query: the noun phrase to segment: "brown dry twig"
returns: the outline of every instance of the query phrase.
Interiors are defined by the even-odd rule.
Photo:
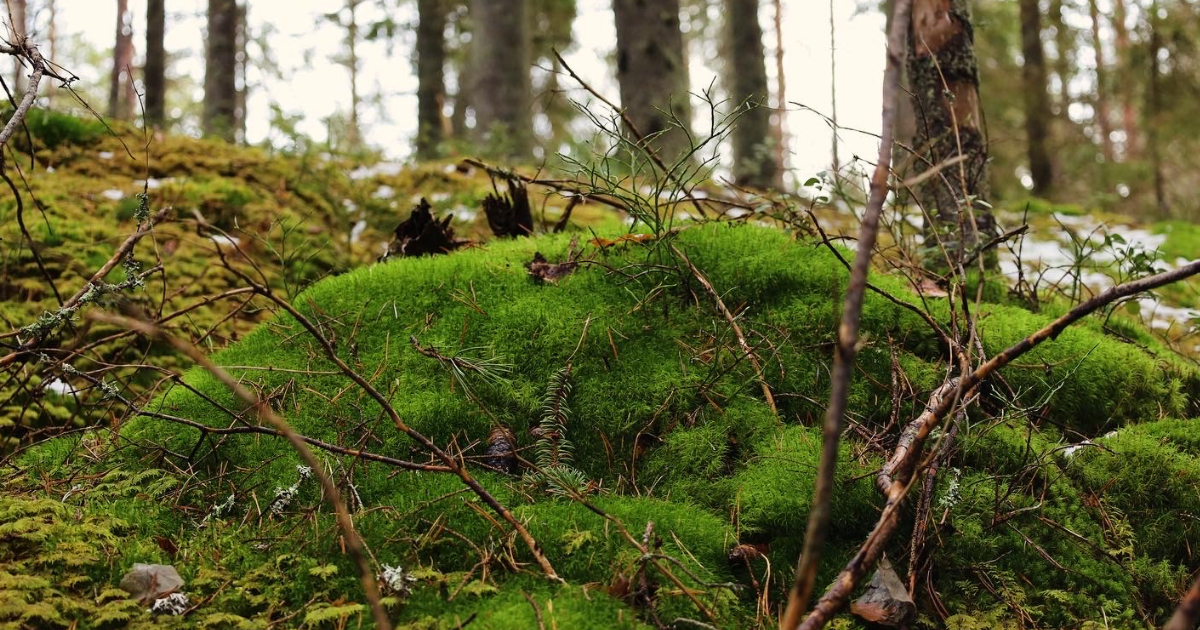
[[[900,71],[906,55],[905,39],[908,28],[909,1],[899,0],[895,8],[895,16],[889,36],[887,62],[883,83],[882,137],[879,147],[879,157],[870,183],[870,193],[861,227],[856,255],[846,292],[834,361],[830,399],[824,420],[822,453],[815,490],[803,547],[781,625],[786,630],[797,627],[810,597],[815,583],[820,556],[828,530],[839,440],[854,366],[863,299],[883,205],[890,188],[888,182],[895,124]]]
[[[147,336],[167,342],[209,372],[245,402],[253,407],[256,415],[270,424],[283,434],[318,480],[326,498],[335,511],[339,528],[345,538],[347,551],[355,562],[360,574],[360,578],[377,628],[391,630],[391,623],[382,605],[380,591],[365,552],[365,546],[357,532],[338,488],[326,474],[320,462],[297,432],[266,404],[193,345],[170,334],[153,324],[132,318],[100,312],[90,312],[87,317],[94,320],[133,329]]]
[[[774,397],[764,377],[761,365],[753,350],[748,343],[734,315],[726,306],[720,296],[706,276],[697,268],[683,252],[674,245],[670,245],[671,250],[680,258],[714,301],[719,312],[728,322],[736,337],[739,347],[754,369],[765,400],[774,415],[778,417],[778,411]]]
[[[458,460],[423,434],[405,423],[388,399],[365,378],[342,360],[329,340],[314,323],[291,304],[277,296],[271,289],[257,282],[225,261],[228,269],[258,293],[289,313],[320,345],[328,360],[332,362],[382,408],[397,429],[411,438],[432,454],[463,481],[477,496],[514,529],[527,547],[544,574],[551,580],[562,581],[537,542],[518,519],[474,478]]]

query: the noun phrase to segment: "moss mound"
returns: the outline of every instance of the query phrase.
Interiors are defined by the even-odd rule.
[[[527,523],[569,585],[554,588],[532,575],[527,551],[453,476],[399,471],[379,463],[320,453],[358,512],[356,521],[378,563],[409,568],[417,579],[412,596],[391,600],[397,618],[416,627],[452,627],[476,612],[475,624],[496,628],[529,628],[536,607],[564,627],[631,627],[701,616],[690,593],[726,627],[753,627],[760,589],[781,602],[811,499],[820,432],[812,427],[828,394],[828,364],[846,272],[828,251],[771,229],[708,224],[669,237],[712,281],[763,358],[765,379],[779,396],[778,418],[760,401],[757,378],[695,280],[674,265],[662,243],[619,245],[594,254],[594,260],[555,284],[535,284],[523,266],[538,251],[554,262],[568,257],[570,235],[494,243],[449,256],[377,264],[318,282],[293,301],[334,340],[339,355],[387,393],[404,421],[473,464],[483,458],[490,432],[500,424],[511,431],[522,454],[539,449],[538,426],[547,383],[570,362],[570,413],[564,433],[595,504],[639,539],[653,521],[652,546],[688,589],[686,593],[651,568],[648,587],[638,581],[646,562],[614,525],[583,505],[550,495],[535,479],[479,470],[480,481]],[[1069,331],[1008,372],[1004,397],[1040,420],[1041,429],[991,422],[965,428],[958,472],[941,476],[936,503],[953,527],[935,554],[948,569],[935,577],[936,587],[957,615],[1004,621],[1032,618],[1047,627],[1072,627],[1104,617],[1134,626],[1158,613],[1138,609],[1148,582],[1129,578],[1136,558],[1177,567],[1188,561],[1175,545],[1150,544],[1134,556],[1120,556],[1086,493],[1103,471],[1066,474],[1055,456],[1065,430],[1088,435],[1184,412],[1195,373],[1090,327]],[[314,487],[301,485],[291,504],[272,510],[276,490],[296,484],[296,457],[280,439],[258,435],[210,435],[156,418],[126,421],[117,435],[55,440],[24,457],[22,483],[54,488],[77,483],[83,519],[114,511],[139,514],[97,578],[108,582],[134,562],[169,561],[167,547],[198,596],[210,598],[183,625],[323,624],[364,617],[353,568],[341,554],[333,524]],[[306,435],[348,448],[425,461],[412,441],[389,425],[380,408],[322,358],[320,349],[289,316],[277,316],[214,357]],[[920,317],[870,293],[862,315],[865,335],[851,398],[852,421],[867,434],[912,417],[941,377],[940,349]],[[883,448],[895,443],[895,426],[873,445],[848,439],[842,454],[833,543],[823,570],[830,575],[874,522],[880,502],[871,484]],[[244,407],[206,373],[193,370],[149,409],[218,428],[247,420]],[[989,353],[1050,321],[1011,307],[991,305],[980,323]],[[79,454],[106,449],[103,467],[154,472],[177,488],[97,491],[96,467]],[[726,554],[741,542],[767,548],[775,579],[765,582],[761,562],[731,563]],[[488,378],[428,356],[429,349],[491,370]],[[874,281],[902,299],[919,302],[898,279],[881,276]],[[911,394],[898,397],[891,384],[898,365]],[[216,516],[213,508],[232,494],[233,515]],[[902,559],[908,544],[898,541],[890,555]],[[1162,518],[1163,505],[1145,504],[1147,512]]]

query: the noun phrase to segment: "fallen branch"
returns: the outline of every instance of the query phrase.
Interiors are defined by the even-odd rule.
[[[879,147],[879,157],[870,183],[870,193],[861,227],[855,259],[846,291],[834,360],[830,400],[824,419],[822,453],[803,546],[781,624],[783,630],[791,630],[799,624],[815,584],[820,556],[828,531],[839,441],[854,365],[864,295],[883,205],[890,189],[888,183],[895,124],[900,72],[907,50],[905,44],[910,11],[908,0],[898,0],[889,37],[887,61],[883,82],[882,137]]]
[[[1115,301],[1185,279],[1200,273],[1200,261],[1194,261],[1176,269],[1112,287],[1073,308],[1067,313],[1003,351],[959,380],[953,396],[939,388],[940,400],[931,400],[926,411],[909,426],[914,428],[906,442],[904,455],[890,458],[888,464],[889,484],[884,492],[887,497],[884,509],[875,527],[859,550],[842,571],[800,627],[805,630],[815,630],[824,626],[846,603],[854,588],[866,573],[872,569],[898,522],[898,509],[910,487],[924,443],[930,433],[949,413],[958,402],[971,396],[982,382],[996,371],[1045,341],[1054,339],[1073,323]],[[1196,605],[1200,610],[1200,593]]]
[[[252,407],[258,417],[272,425],[284,435],[319,481],[327,501],[335,511],[339,528],[345,538],[346,550],[355,562],[360,574],[360,579],[377,628],[384,630],[390,630],[392,626],[382,605],[380,591],[372,569],[366,557],[365,547],[354,526],[353,521],[337,487],[325,473],[321,464],[298,433],[267,404],[248,390],[227,372],[213,362],[193,345],[170,334],[153,324],[132,318],[100,312],[92,312],[87,315],[93,320],[130,328],[150,337],[167,342],[218,379],[237,396]]]
[[[226,267],[261,295],[289,313],[321,346],[327,358],[366,393],[379,404],[398,430],[407,435],[431,453],[456,475],[486,504],[515,530],[527,547],[546,576],[553,581],[562,581],[536,541],[520,521],[473,477],[456,459],[423,434],[405,423],[388,399],[367,380],[342,360],[337,354],[333,346],[317,326],[290,303],[278,297],[271,289],[256,282],[248,276],[227,263]]]
[[[718,310],[730,325],[738,341],[739,347],[754,369],[764,397],[773,415],[778,416],[778,410],[772,393],[765,380],[763,370],[760,363],[746,339],[734,315],[726,306],[718,293],[706,277],[690,260],[684,253],[673,245],[670,245],[671,249],[687,266],[693,275],[700,283],[714,300]]]

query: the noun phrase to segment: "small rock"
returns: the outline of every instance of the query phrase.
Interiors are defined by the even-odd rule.
[[[851,604],[851,613],[869,622],[890,627],[903,627],[916,617],[916,606],[901,579],[884,556],[880,560],[876,571],[865,593]]]
[[[162,599],[182,588],[184,582],[174,567],[169,565],[149,564],[136,563],[132,569],[121,578],[120,588],[130,593],[131,597],[143,605],[149,605],[157,600]]]

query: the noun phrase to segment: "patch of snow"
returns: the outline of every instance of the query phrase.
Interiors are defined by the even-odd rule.
[[[238,237],[228,236],[221,234],[215,234],[208,237],[211,240],[219,247],[235,247],[240,244],[240,240]]]
[[[167,177],[159,179],[155,178],[150,178],[147,180],[135,180],[134,183],[138,188],[145,188],[149,190],[155,190],[161,188],[164,184],[173,183],[177,178],[172,177]]]
[[[457,171],[457,165],[453,164],[448,164],[443,167],[443,172],[447,174],[451,174]]]
[[[53,173],[57,170],[52,166],[47,166],[46,168],[46,172],[49,173]]]
[[[70,384],[63,381],[61,379],[55,378],[43,385],[44,389],[60,396],[67,396],[79,393],[79,390]]]
[[[430,203],[441,203],[447,201],[451,198],[451,194],[442,192],[440,193],[433,193],[429,198]]]
[[[108,189],[100,194],[107,199],[115,201],[121,200],[125,197],[125,193],[123,191],[116,189]]]
[[[736,219],[744,217],[753,213],[751,211],[744,208],[732,208],[726,212],[725,216]]]
[[[380,162],[376,164],[368,166],[360,166],[349,173],[349,177],[353,180],[361,180],[382,175],[387,176],[394,176],[400,173],[404,167],[403,163],[395,162]]]
[[[349,199],[343,199],[342,204],[348,214],[355,212],[358,208],[356,203]]]
[[[473,222],[479,213],[477,211],[460,204],[453,209],[452,212],[455,219],[462,222]]]
[[[395,190],[390,186],[382,185],[373,193],[373,197],[379,199],[392,199],[395,195]]]
[[[98,158],[106,160],[110,160],[114,157],[114,153],[109,151],[102,151],[98,153]]]
[[[1072,445],[1062,450],[1063,457],[1068,459],[1072,457],[1080,450],[1086,447],[1095,444],[1089,440],[1085,440],[1078,444]]]
[[[1200,312],[1188,308],[1165,305],[1150,297],[1141,297],[1138,301],[1141,314],[1144,320],[1154,329],[1167,330],[1176,325],[1184,325],[1191,320],[1200,316]]]
[[[352,244],[357,243],[360,237],[367,227],[367,222],[364,220],[359,220],[352,228],[350,236],[350,240]]]

